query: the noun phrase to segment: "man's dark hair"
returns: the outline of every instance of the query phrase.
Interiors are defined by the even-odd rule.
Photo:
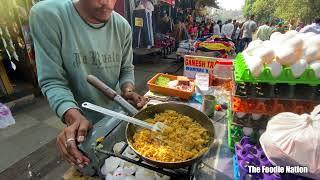
[[[256,15],[251,15],[250,18],[250,20],[254,20],[255,16]]]
[[[271,23],[268,21],[266,21],[265,24],[268,25]]]
[[[316,17],[314,20],[315,23],[320,24],[320,17]]]
[[[218,20],[217,23],[218,24],[222,23],[222,21],[220,20]]]

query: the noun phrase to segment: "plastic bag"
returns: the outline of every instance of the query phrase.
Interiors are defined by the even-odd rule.
[[[275,165],[284,167],[289,166],[302,166],[308,168],[308,173],[296,173],[296,174],[307,177],[315,179],[320,179],[320,117],[320,104],[314,108],[311,114],[305,114],[299,115],[292,113],[281,113],[273,117],[268,123],[267,128],[265,132],[260,138],[260,142],[263,149],[269,160]]]
[[[11,125],[15,124],[15,121],[11,113],[10,109],[6,106],[4,104],[0,103],[0,129],[5,128]]]

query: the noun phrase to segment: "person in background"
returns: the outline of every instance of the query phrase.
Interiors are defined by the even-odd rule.
[[[296,21],[293,19],[291,19],[288,26],[289,28],[289,30],[295,30],[296,28]]]
[[[283,25],[284,23],[283,22],[279,22],[275,30],[272,31],[275,32],[279,32],[283,34],[285,33],[285,29]]]
[[[204,31],[202,32],[202,36],[207,36],[209,33],[211,25],[212,24],[208,22],[206,26],[204,27]]]
[[[165,10],[163,13],[163,16],[160,21],[161,26],[158,27],[160,27],[160,31],[162,34],[166,34],[170,32],[171,30],[171,23],[172,23],[170,18],[167,14]]]
[[[320,34],[320,17],[318,17],[314,19],[314,23],[313,23],[310,25],[308,25],[301,29],[300,32],[304,33],[311,32],[318,34]]]
[[[298,32],[300,32],[301,29],[304,28],[305,25],[304,22],[300,21],[298,24],[298,25],[295,30]]]
[[[242,35],[242,46],[241,51],[248,46],[248,45],[252,40],[254,32],[257,30],[257,25],[255,21],[254,20],[255,16],[253,15],[251,15],[249,19],[249,20],[246,21],[243,25],[241,29]]]
[[[216,35],[220,36],[221,35],[221,31],[220,27],[222,23],[222,21],[220,20],[218,20],[213,29],[213,35]]]
[[[244,23],[237,23],[239,24],[236,31],[235,36],[235,43],[236,53],[239,53],[241,50],[241,43],[242,45],[241,40],[242,34],[241,30]]]
[[[259,27],[257,31],[257,39],[259,39],[263,41],[268,40],[269,40],[272,33],[272,29],[269,25],[269,24],[268,20],[266,23],[265,21],[265,24]]]
[[[234,25],[234,30],[232,35],[232,39],[235,43],[236,42],[238,38],[240,33],[240,28],[239,30],[240,23],[238,22],[237,21]]]
[[[272,33],[276,28],[275,23],[276,22],[272,21],[271,20],[270,27],[272,29]]]
[[[183,22],[182,23],[179,19],[175,19],[175,22],[173,30],[173,37],[175,38],[176,48],[177,50],[178,48],[179,44],[183,39],[184,41],[185,36],[184,38],[185,35],[183,34],[186,32],[186,28]]]
[[[230,18],[226,23],[226,24],[222,26],[222,28],[221,33],[223,37],[230,39],[232,39],[232,35],[234,30],[234,24],[233,26],[232,21]]]
[[[214,30],[215,22],[211,22],[210,28],[209,29],[209,33],[212,34],[214,33]]]

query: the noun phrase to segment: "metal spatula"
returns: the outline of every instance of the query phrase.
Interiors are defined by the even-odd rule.
[[[96,105],[86,102],[82,104],[82,107],[85,108],[101,113],[109,116],[116,117],[116,118],[133,124],[149,129],[153,131],[161,131],[168,126],[160,122],[154,123],[156,124],[151,124],[132,117],[127,116],[123,114],[110,110]]]

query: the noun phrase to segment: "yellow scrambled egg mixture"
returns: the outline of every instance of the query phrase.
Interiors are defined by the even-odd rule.
[[[147,129],[143,129],[135,133],[133,140],[133,146],[140,154],[153,160],[165,162],[174,162],[187,160],[196,157],[204,152],[208,149],[207,145],[209,138],[208,131],[204,128],[198,123],[194,121],[190,117],[182,115],[172,110],[168,110],[164,112],[156,115],[154,119],[149,119],[146,121],[152,124],[158,122],[162,122],[169,127],[164,128],[162,132],[155,132]]]

